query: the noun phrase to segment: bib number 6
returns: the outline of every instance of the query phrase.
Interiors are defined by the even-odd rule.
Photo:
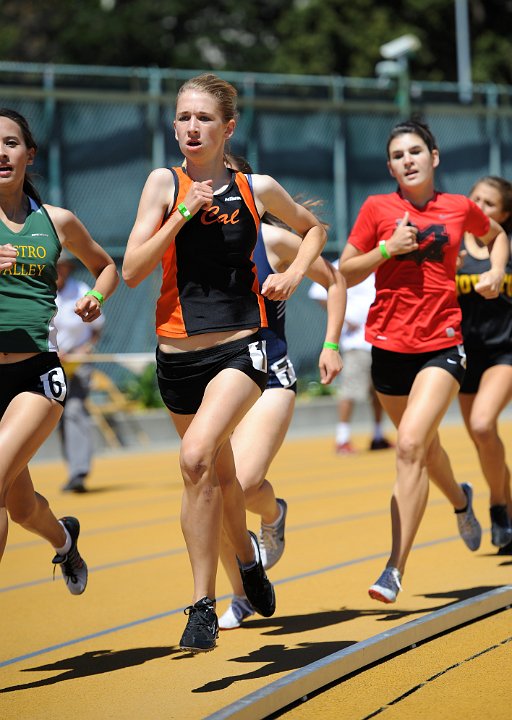
[[[56,400],[63,402],[67,394],[66,379],[64,373],[61,367],[57,367],[40,376],[44,390],[44,394],[47,398]]]

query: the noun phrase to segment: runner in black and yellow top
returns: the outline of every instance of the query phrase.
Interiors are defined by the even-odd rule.
[[[265,346],[257,331],[266,324],[263,296],[278,301],[289,298],[325,245],[326,233],[314,215],[294,201],[280,185],[269,176],[253,175],[253,193],[244,175],[228,169],[224,162],[225,145],[234,133],[237,117],[235,88],[215,75],[205,74],[187,81],[178,92],[174,129],[185,162],[181,169],[157,169],[150,174],[142,193],[135,225],[129,238],[123,266],[123,278],[133,288],[162,263],[163,275],[161,294],[157,307],[157,369],[160,392],[182,439],[180,461],[184,484],[182,526],[192,567],[194,586],[192,605],[186,610],[190,617],[179,647],[196,652],[215,648],[218,624],[215,608],[215,589],[222,522],[237,554],[245,591],[256,611],[268,617],[275,611],[274,591],[263,570],[256,536],[247,532],[243,492],[237,479],[229,437],[238,423],[262,393],[268,380]],[[285,272],[269,276],[260,292],[253,257],[261,214],[266,210],[281,218],[303,238],[297,257]]]
[[[91,237],[80,221],[68,210],[43,204],[26,171],[34,161],[37,146],[25,118],[14,110],[2,108],[0,112],[0,361],[2,380],[0,384],[0,558],[7,542],[8,518],[47,540],[55,549],[54,563],[59,565],[69,591],[76,595],[84,592],[87,581],[87,568],[76,547],[80,528],[77,518],[65,517],[58,521],[51,511],[46,499],[34,490],[27,463],[58,424],[66,398],[66,379],[57,354],[57,339],[53,320],[56,313],[56,266],[62,247],[66,248],[84,263],[96,279],[94,289],[77,303],[76,312],[87,323],[99,316],[102,302],[115,291],[118,276],[113,260]]]
[[[512,260],[509,260],[499,295],[496,299],[486,300],[474,289],[481,276],[490,269],[489,250],[473,235],[466,232],[461,249],[462,263],[457,272],[457,294],[462,313],[462,330],[467,360],[467,371],[460,390],[459,401],[465,424],[477,450],[482,471],[490,490],[491,541],[503,553],[512,554],[512,505],[510,487],[510,471],[506,462],[504,445],[498,433],[498,417],[512,398]],[[501,177],[487,176],[477,181],[469,196],[489,217],[499,222],[510,235],[512,231],[512,184]]]

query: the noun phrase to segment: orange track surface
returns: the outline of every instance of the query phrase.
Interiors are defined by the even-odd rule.
[[[469,553],[457,535],[455,516],[434,487],[404,580],[404,589],[395,605],[387,606],[371,601],[366,590],[382,570],[389,548],[389,495],[394,476],[394,451],[364,452],[351,457],[333,455],[331,438],[288,440],[273,466],[270,479],[289,505],[286,553],[269,575],[276,585],[277,610],[273,619],[253,618],[241,629],[222,633],[215,652],[193,657],[176,650],[186,619],[181,610],[190,602],[191,575],[179,523],[181,488],[176,452],[157,451],[98,457],[86,495],[63,495],[59,489],[66,477],[61,462],[35,464],[32,469],[35,486],[49,499],[56,515],[75,514],[83,525],[79,546],[90,567],[89,587],[82,597],[69,596],[59,576],[52,582],[51,547],[12,524],[0,578],[2,618],[0,717],[4,720],[44,720],[72,715],[73,720],[137,718],[199,720],[305,665],[379,633],[476,594],[512,583],[512,558],[495,554],[488,531],[488,495],[473,449],[462,427],[445,427],[441,433],[459,479],[474,483],[476,510],[486,531],[479,552]],[[362,719],[400,695],[409,686],[399,662],[407,653],[372,668],[373,678],[397,666],[379,682],[350,680],[351,703],[330,701],[344,720]],[[496,714],[502,701],[510,703],[510,643],[494,656],[497,668],[508,656],[507,692],[502,693],[504,678],[492,670],[492,656],[472,681],[493,700],[493,720],[511,716]],[[458,717],[441,714],[440,682],[428,684],[427,711],[382,717]],[[230,588],[220,569],[217,594],[219,615],[225,609]],[[464,693],[461,678],[476,670],[477,663],[462,663],[451,693]],[[306,703],[295,717],[323,717],[327,711]],[[485,646],[490,632],[484,620],[471,625],[472,638],[480,635]],[[503,437],[510,448],[512,424],[503,424]],[[256,518],[249,516],[250,526],[257,530]],[[472,652],[463,648],[461,662]],[[426,666],[426,679],[436,671]]]

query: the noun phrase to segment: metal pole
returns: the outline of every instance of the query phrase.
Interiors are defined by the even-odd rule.
[[[489,140],[489,174],[497,176],[502,176],[502,151],[501,136],[500,132],[501,124],[496,112],[498,105],[498,92],[496,86],[489,86],[486,92],[487,114],[487,133]]]
[[[470,47],[469,18],[467,0],[455,0],[456,39],[457,51],[457,62],[459,93],[459,99],[461,103],[470,103],[473,97],[472,92],[472,77]]]
[[[409,119],[411,113],[410,90],[410,84],[409,61],[408,57],[405,55],[398,59],[398,63],[400,67],[400,74],[398,78],[398,104],[402,118],[405,119]]]
[[[44,114],[46,133],[48,140],[48,192],[49,202],[53,205],[61,206],[63,202],[61,167],[60,138],[60,128],[57,133],[55,125],[56,119],[56,101],[51,92],[55,86],[55,74],[53,65],[49,65],[45,67],[43,78],[43,86],[46,91],[44,105]]]
[[[334,140],[334,154],[333,158],[334,166],[334,201],[335,235],[336,249],[339,255],[345,245],[349,232],[348,201],[347,156],[346,133],[346,122],[344,113],[339,112],[336,117],[336,132]],[[343,78],[334,79],[333,98],[338,101],[343,100],[344,92]]]
[[[165,150],[165,138],[160,116],[160,105],[158,99],[161,94],[161,72],[159,68],[151,67],[149,74],[149,93],[150,99],[148,103],[148,120],[152,136],[152,168],[164,167],[166,165]]]

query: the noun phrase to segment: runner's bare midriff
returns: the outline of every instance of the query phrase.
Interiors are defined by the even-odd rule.
[[[0,364],[11,364],[23,361],[33,357],[39,353],[35,352],[25,353],[17,353],[1,352],[0,350]]]
[[[219,332],[207,333],[184,338],[171,338],[162,336],[158,336],[158,341],[160,350],[165,353],[170,353],[185,352],[205,349],[233,341],[242,339],[250,336],[257,332],[257,328],[251,328],[253,329],[233,330]]]

